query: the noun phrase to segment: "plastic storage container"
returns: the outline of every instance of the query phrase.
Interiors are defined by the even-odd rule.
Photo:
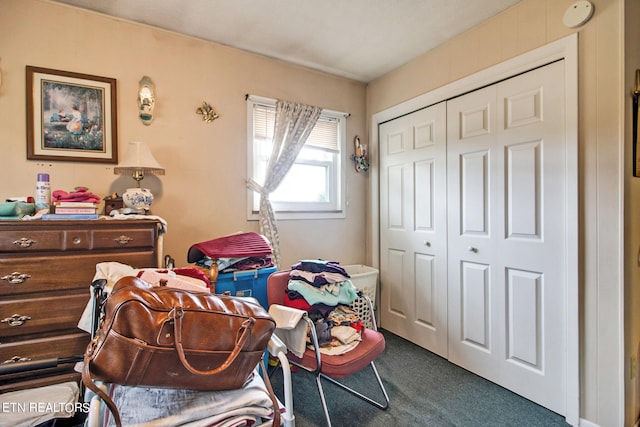
[[[342,266],[351,277],[351,281],[356,288],[363,291],[372,301],[375,305],[376,299],[376,295],[379,271],[375,268],[363,265],[344,265]]]
[[[274,266],[255,270],[239,271],[228,273],[220,273],[217,278],[215,285],[215,294],[226,294],[234,296],[251,297],[256,298],[261,305],[268,310],[267,278],[278,269]]]
[[[341,265],[351,277],[351,281],[355,287],[369,297],[374,306],[374,311],[376,308],[376,296],[378,281],[378,277],[379,273],[378,269],[364,265]],[[371,315],[368,309],[364,304],[360,304],[356,301],[351,307],[356,310],[367,327],[371,327],[372,325],[369,318]]]

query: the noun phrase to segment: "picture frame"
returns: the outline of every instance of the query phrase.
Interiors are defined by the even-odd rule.
[[[633,177],[640,177],[640,150],[638,146],[639,142],[638,140],[639,130],[638,128],[639,124],[638,118],[639,116],[639,106],[640,88],[636,88],[636,89],[632,94],[632,145],[633,159]]]
[[[117,140],[117,102],[116,79],[112,78],[31,66],[26,66],[27,136],[27,160],[87,162],[118,164]]]

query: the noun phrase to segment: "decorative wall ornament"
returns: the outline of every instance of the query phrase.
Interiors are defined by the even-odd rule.
[[[153,81],[147,76],[143,76],[139,83],[138,103],[139,111],[139,116],[143,124],[150,125],[153,120],[153,112],[155,105],[155,87]]]
[[[202,115],[202,119],[207,123],[211,123],[214,120],[220,117],[219,115],[213,108],[210,104],[203,100],[202,106],[197,108],[196,111],[197,114]]]
[[[361,143],[359,136],[356,135],[354,139],[354,154],[351,155],[351,159],[355,162],[355,168],[357,172],[366,172],[369,168],[369,164],[367,160],[367,146]]]

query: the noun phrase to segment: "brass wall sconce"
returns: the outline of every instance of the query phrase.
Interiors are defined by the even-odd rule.
[[[205,101],[203,101],[202,106],[196,109],[196,113],[202,116],[203,121],[207,123],[211,123],[215,119],[219,118],[219,114],[214,110],[212,106]]]
[[[155,105],[155,89],[154,84],[148,76],[144,76],[139,83],[138,105],[139,109],[139,116],[143,124],[150,125],[153,120],[153,112]]]
[[[354,154],[351,155],[351,159],[355,162],[355,168],[357,172],[366,172],[369,168],[369,164],[367,160],[367,148],[365,144],[361,144],[359,136],[355,136],[354,141]]]

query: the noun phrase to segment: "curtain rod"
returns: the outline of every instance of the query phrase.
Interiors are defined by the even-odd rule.
[[[267,106],[274,106],[276,99],[258,96],[257,95],[245,94],[245,100],[263,104]],[[346,118],[350,117],[352,115],[349,113],[341,112],[327,109],[323,108],[323,112],[330,115],[337,116],[342,116]]]

